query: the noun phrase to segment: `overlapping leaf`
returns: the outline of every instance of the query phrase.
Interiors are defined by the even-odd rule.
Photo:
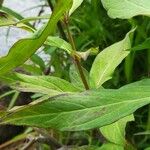
[[[6,83],[12,87],[14,89],[25,92],[32,92],[46,94],[50,96],[52,96],[60,94],[64,92],[76,92],[79,90],[73,86],[73,85],[65,80],[61,79],[57,77],[49,76],[33,76],[25,75],[17,73],[15,74],[11,74],[0,77],[1,81],[5,82]]]
[[[145,79],[138,83],[135,83],[135,87],[134,84],[125,86],[126,87],[116,90],[109,90],[104,89],[92,91],[88,91],[78,94],[72,94],[58,95],[47,100],[42,102],[40,102],[34,105],[33,104],[17,109],[10,110],[7,115],[1,115],[1,124],[10,124],[21,125],[36,126],[46,128],[55,128],[61,130],[84,130],[93,128],[100,127],[110,124],[124,117],[133,113],[134,111],[143,106],[150,103],[150,79]]]

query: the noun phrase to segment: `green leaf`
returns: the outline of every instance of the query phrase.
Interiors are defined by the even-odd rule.
[[[126,123],[129,121],[135,120],[134,119],[133,115],[129,115],[131,116],[125,116],[127,117],[123,118],[116,122],[112,124],[105,126],[101,128],[100,129],[101,132],[106,139],[110,142],[118,145],[122,145],[124,147],[126,145],[125,132]]]
[[[70,15],[82,4],[83,0],[73,0],[73,4],[69,12]]]
[[[84,85],[81,78],[78,70],[75,65],[71,65],[70,68],[69,73],[70,79],[72,84],[81,91],[84,91],[85,89]],[[82,66],[83,72],[87,82],[89,81],[89,75],[88,71],[84,68]]]
[[[134,29],[130,31],[123,40],[112,45],[108,47],[98,54],[98,55],[95,59],[90,72],[90,80],[95,84],[91,86],[95,88],[99,88],[103,83],[112,78],[112,75],[117,66],[122,62],[122,61],[130,52],[126,50],[129,49],[131,47],[130,36],[134,31],[136,29]]]
[[[73,52],[72,47],[73,46],[69,45],[71,44],[62,39],[58,37],[50,36],[49,36],[46,41],[45,44],[47,45],[56,47],[64,50],[69,54],[71,55],[72,54],[76,54],[76,55],[84,60],[86,60],[89,55],[96,55],[98,52],[98,48],[91,48],[84,52],[78,52],[80,51]]]
[[[101,0],[102,3],[105,9],[107,10],[108,14],[111,18],[115,18],[128,19],[138,15],[143,15],[150,16],[150,1],[148,0]]]
[[[25,64],[24,64],[20,66],[21,69],[30,74],[35,75],[42,75],[43,73],[41,69],[33,64],[34,65],[29,64],[31,65]]]
[[[0,11],[0,26],[6,26],[14,24],[15,22],[14,18],[10,15],[5,13],[6,12]]]
[[[24,29],[31,32],[35,31],[35,28],[29,23],[25,23],[27,22],[23,23],[19,22],[22,20],[24,20],[24,17],[23,17],[19,14],[13,10],[9,9],[11,8],[3,7],[4,6],[0,7],[0,15],[1,13],[0,20],[0,26],[8,26],[12,25],[17,27],[20,28]]]
[[[40,48],[45,41],[49,35],[53,33],[56,27],[57,23],[63,15],[69,8],[71,5],[72,0],[60,0],[56,6],[53,13],[52,14],[49,21],[44,29],[40,30],[30,38],[22,39],[17,42],[12,46],[8,55],[4,57],[0,58],[0,75],[4,74],[19,66],[25,62],[28,58],[32,56],[38,48]]]
[[[1,8],[0,6],[0,10],[12,16],[18,20],[21,20],[25,18],[18,13],[11,9],[7,7],[2,6]],[[30,25],[32,28],[32,25],[31,24],[27,24]]]
[[[104,126],[112,123],[120,119],[133,113],[134,111],[143,106],[150,103],[150,79],[145,79],[139,83],[135,83],[135,85],[127,85],[123,88],[116,90],[108,89],[104,89],[88,91],[82,93],[70,94],[58,95],[50,98],[50,99],[40,102],[36,101],[36,104],[32,104],[16,109],[10,110],[7,115],[1,115],[1,124],[9,124],[22,125],[35,126],[45,128],[53,128],[58,129],[64,131],[70,131],[85,130]]]
[[[150,38],[147,38],[144,42],[138,45],[137,45],[130,49],[130,51],[137,51],[141,50],[150,49]]]
[[[64,40],[58,37],[55,37],[49,36],[46,41],[45,44],[48,45],[56,47],[64,50],[69,54],[71,54],[73,50],[72,49],[71,45],[67,42]]]
[[[111,143],[105,143],[107,144],[103,144],[101,148],[98,150],[123,150],[125,149],[121,146]]]
[[[65,80],[61,79],[57,77],[49,76],[32,76],[16,73],[17,74],[12,74],[6,75],[2,77],[0,77],[1,80],[8,84],[14,89],[25,92],[32,92],[46,94],[51,96],[63,93],[64,92],[77,92],[78,90],[70,83]]]
[[[45,64],[42,58],[36,54],[34,54],[31,58],[32,62],[33,62],[38,65],[41,69],[43,72],[45,68]]]
[[[18,24],[23,23],[27,23],[31,21],[34,21],[44,19],[49,19],[50,17],[50,15],[42,15],[44,16],[31,17],[29,17],[22,19],[18,22],[16,23]]]

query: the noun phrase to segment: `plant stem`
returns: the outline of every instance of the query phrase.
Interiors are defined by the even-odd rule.
[[[66,14],[64,20],[64,24],[66,27],[67,32],[68,36],[68,38],[67,38],[62,26],[61,22],[59,21],[57,25],[62,37],[63,37],[63,39],[67,41],[69,40],[70,43],[74,52],[73,57],[73,59],[76,65],[80,75],[81,79],[86,90],[89,90],[90,89],[87,81],[86,80],[82,67],[80,63],[80,62],[79,58],[75,55],[76,51],[76,48],[74,40],[69,28],[69,16],[70,15]],[[98,138],[100,139],[102,143],[105,143],[106,141],[105,137],[102,135],[99,129],[93,129],[92,132],[97,134]],[[52,9],[50,10],[53,10],[53,6],[51,2],[51,0],[47,0],[48,3],[50,8]]]
[[[75,63],[77,67],[82,81],[86,90],[89,90],[89,86],[86,80],[83,70],[78,57],[74,54],[73,57]],[[69,18],[67,13],[66,15],[64,21],[66,28],[68,36],[68,38],[74,52],[76,52],[76,48],[74,40],[69,28]]]
[[[64,20],[64,21],[66,28],[68,36],[68,38],[74,52],[73,57],[75,63],[77,67],[82,81],[86,90],[89,90],[90,89],[85,77],[83,70],[78,57],[75,55],[76,49],[75,43],[72,35],[69,28],[69,17],[67,13]],[[107,141],[98,128],[94,129],[93,128],[92,132],[95,138],[95,134],[97,138],[100,139],[101,142],[104,143]]]
[[[62,38],[67,41],[67,38],[62,26],[61,22],[59,21],[58,20],[57,26]],[[52,12],[54,8],[52,3],[51,0],[47,0],[49,6],[51,10]]]

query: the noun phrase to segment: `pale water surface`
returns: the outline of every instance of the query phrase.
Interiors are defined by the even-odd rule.
[[[23,30],[12,27],[10,29],[8,38],[6,38],[7,33],[8,31],[8,27],[1,27],[0,30],[0,56],[3,56],[7,54],[9,49],[13,44],[14,43],[19,39],[27,36],[29,33]],[[4,0],[4,6],[8,7],[20,13],[25,17],[37,16],[38,12],[39,12],[40,8],[36,8],[36,9],[29,10],[29,8],[31,8],[35,6],[43,4],[42,1],[38,0]]]

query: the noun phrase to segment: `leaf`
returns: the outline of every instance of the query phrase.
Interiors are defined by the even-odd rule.
[[[150,131],[148,129],[147,131],[135,133],[134,135],[138,136],[139,135],[150,135]]]
[[[14,18],[10,15],[5,13],[6,12],[0,11],[0,26],[6,26],[14,24],[15,22]]]
[[[42,19],[49,19],[50,17],[50,15],[42,15],[44,16],[31,17],[29,17],[22,19],[18,22],[16,23],[18,24],[23,23],[27,23],[31,21],[34,21]]]
[[[29,64],[31,65],[25,64],[24,64],[20,66],[21,69],[30,74],[35,75],[42,75],[42,73],[43,73],[41,69],[33,64],[34,65]]]
[[[146,79],[141,81],[134,86],[127,85],[123,88],[117,90],[107,89],[100,89],[88,91],[80,93],[72,94],[58,95],[50,98],[50,99],[40,102],[36,101],[36,104],[32,104],[16,109],[8,111],[8,115],[1,115],[1,124],[9,124],[22,125],[35,126],[45,128],[53,128],[58,129],[64,131],[70,131],[85,130],[104,126],[112,123],[122,118],[131,114],[139,108],[145,105],[150,103],[150,79]]]
[[[134,120],[134,116],[132,115],[128,116],[125,116],[127,117],[123,118],[116,122],[112,124],[105,126],[101,128],[100,129],[101,132],[106,139],[110,142],[118,145],[122,145],[124,147],[126,145],[125,132],[126,123],[129,121],[130,121]]]
[[[44,29],[40,30],[30,38],[22,39],[17,42],[12,46],[8,55],[4,57],[0,58],[0,75],[4,74],[19,66],[25,62],[28,58],[32,56],[38,48],[40,48],[45,41],[49,35],[53,33],[56,27],[56,25],[59,20],[63,15],[69,8],[71,4],[72,1],[70,0],[60,0],[56,6],[53,13],[52,14],[49,21]]]
[[[107,144],[103,144],[99,150],[123,150],[125,149],[121,146],[111,143],[105,143]]]
[[[150,16],[150,1],[148,0],[101,0],[102,3],[105,9],[107,10],[108,14],[111,18],[115,18],[128,19],[138,15],[143,15]]]
[[[72,84],[81,91],[84,91],[85,89],[84,85],[82,81],[79,73],[78,70],[75,65],[71,65],[70,68],[69,73],[70,79]],[[88,71],[84,68],[82,66],[83,73],[84,71],[84,76],[85,76],[87,83],[89,80],[89,75]]]
[[[83,0],[73,0],[73,4],[69,12],[70,15],[82,4]]]
[[[31,58],[32,62],[33,62],[38,65],[41,69],[43,72],[45,68],[45,64],[42,58],[36,54],[34,54]]]
[[[69,54],[71,55],[74,54],[83,59],[84,60],[86,60],[89,55],[96,55],[98,52],[98,48],[91,48],[84,52],[80,52],[78,51],[74,52],[72,49],[72,46],[69,44],[71,43],[69,43],[64,40],[58,37],[50,36],[49,36],[46,41],[45,44],[47,45],[56,47],[64,50]]]
[[[47,94],[51,96],[55,95],[60,94],[63,92],[76,92],[79,90],[76,88],[70,83],[65,80],[61,79],[57,77],[49,76],[32,76],[16,73],[15,74],[11,74],[0,77],[1,80],[6,82],[8,84],[14,89],[25,92],[33,92],[38,93]]]
[[[131,51],[137,51],[146,49],[150,49],[150,38],[147,38],[144,42],[140,44],[133,47],[134,48],[128,49]]]
[[[46,41],[45,44],[48,45],[56,47],[64,50],[69,54],[71,54],[73,50],[72,49],[71,45],[69,43],[62,39],[58,37],[49,36]]]
[[[117,66],[122,62],[122,61],[130,52],[126,50],[129,49],[131,46],[130,40],[130,36],[134,31],[136,29],[134,29],[129,32],[128,32],[126,36],[123,40],[112,45],[108,47],[98,54],[98,55],[95,59],[90,72],[90,78],[93,83],[94,83],[93,87],[99,88],[103,83],[112,78],[112,75]]]
[[[19,22],[22,20],[24,20],[24,17],[23,17],[19,14],[13,10],[9,9],[11,8],[3,7],[4,6],[0,7],[1,16],[0,19],[1,17],[0,22],[0,26],[8,26],[12,25],[17,27],[20,28],[24,29],[31,32],[35,31],[35,28],[29,23],[25,23],[27,22],[23,23]]]
[[[2,6],[1,8],[0,6],[0,10],[8,14],[9,14],[18,20],[20,20],[24,19],[24,17],[20,15],[20,14],[11,9],[7,7]],[[32,28],[32,25],[31,24],[27,24],[30,25]]]

